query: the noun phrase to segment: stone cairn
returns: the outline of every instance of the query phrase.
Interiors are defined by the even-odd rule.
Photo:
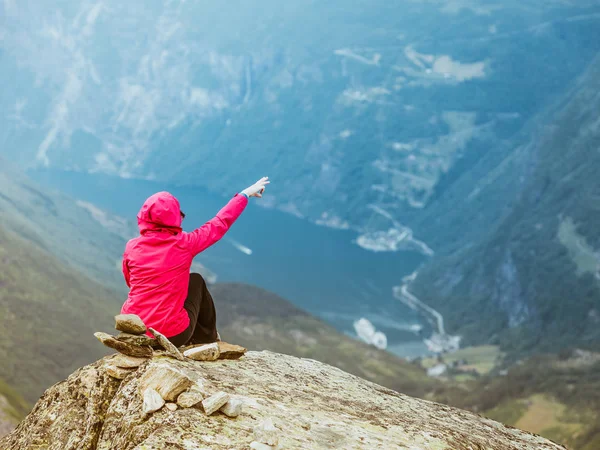
[[[104,345],[119,352],[105,364],[106,374],[121,381],[153,358],[162,357],[174,358],[180,361],[190,360],[199,361],[215,361],[219,359],[240,359],[246,352],[246,348],[222,342],[185,347],[181,351],[159,332],[151,328],[147,328],[141,319],[136,315],[117,315],[115,327],[120,333],[115,336],[100,332],[95,333],[95,337]],[[226,392],[207,393],[201,380],[193,380],[173,365],[157,363],[151,365],[139,379],[139,391],[143,404],[143,412],[146,417],[164,407],[171,411],[175,411],[179,408],[201,408],[208,416],[219,411],[229,417],[236,417],[241,414],[243,403],[241,399],[233,398]],[[267,438],[261,436],[270,432],[262,429],[255,432],[262,435],[257,439],[256,444],[270,445],[268,441],[273,442],[273,437]]]

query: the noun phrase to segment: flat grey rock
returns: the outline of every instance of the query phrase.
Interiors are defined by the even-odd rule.
[[[117,354],[111,361],[111,364],[117,367],[126,369],[130,369],[137,368],[149,360],[149,358],[143,358],[133,357],[121,354]]]
[[[169,355],[177,359],[182,361],[185,359],[184,357],[174,344],[171,343],[168,338],[159,332],[152,328],[149,328],[150,332],[154,335],[156,339]]]
[[[162,348],[157,340],[146,335],[145,334],[141,335],[134,335],[129,333],[121,332],[114,338],[120,341],[128,343],[133,345],[146,346],[150,346],[153,348]]]
[[[194,386],[188,391],[184,392],[179,395],[177,399],[177,403],[179,407],[185,408],[189,408],[193,407],[199,403],[203,401],[205,395],[201,390]]]
[[[228,402],[224,406],[220,408],[220,411],[229,417],[235,418],[239,416],[242,412],[243,403],[242,400],[235,398],[230,398]]]
[[[148,388],[154,389],[161,395],[164,400],[174,402],[181,393],[191,387],[192,381],[186,375],[170,366],[165,364],[156,364],[149,367],[147,371],[142,376],[139,383],[140,392],[144,392]]]
[[[165,405],[165,401],[159,393],[155,389],[149,388],[143,391],[143,413],[146,415],[151,414],[161,409]]]
[[[128,356],[144,358],[151,358],[153,353],[152,348],[148,346],[139,346],[120,341],[107,333],[97,332],[93,335],[106,346]]]
[[[203,401],[202,403],[204,410],[207,415],[211,415],[217,411],[229,401],[229,394],[222,392],[217,392]]]
[[[198,361],[213,361],[218,359],[220,355],[220,351],[218,343],[212,343],[201,346],[189,349],[184,352],[184,356],[191,359]]]
[[[120,314],[115,317],[115,326],[116,330],[135,335],[143,335],[147,330],[145,325],[138,315],[131,314]]]

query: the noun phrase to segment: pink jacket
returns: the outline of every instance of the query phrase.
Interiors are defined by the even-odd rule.
[[[147,199],[137,216],[140,232],[140,236],[131,240],[127,243],[123,257],[123,273],[127,284],[130,288],[129,296],[122,308],[122,314],[137,314],[147,326],[154,328],[169,338],[184,331],[189,324],[189,318],[183,306],[188,290],[190,267],[195,256],[222,238],[246,207],[248,200],[244,195],[236,194],[216,216],[201,227],[190,233],[183,232],[181,226],[182,219],[178,200],[168,192],[158,192]]]

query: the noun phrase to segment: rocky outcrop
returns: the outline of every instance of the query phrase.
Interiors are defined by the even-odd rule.
[[[122,380],[110,376],[106,370],[114,357],[107,357],[74,373],[66,380],[47,390],[28,417],[10,434],[0,441],[2,450],[97,450],[222,449],[275,448],[286,449],[375,448],[459,450],[556,450],[563,448],[542,438],[454,408],[408,397],[319,362],[268,352],[249,352],[242,359],[201,362],[155,355]],[[196,389],[208,399],[216,395],[220,408],[227,408],[224,398],[241,403],[238,417],[232,418],[218,411],[209,416],[201,402],[190,408],[162,408],[145,415],[142,387],[154,390],[154,384],[145,382],[154,377],[153,372],[166,372],[189,379],[193,384],[187,392]],[[163,403],[155,394],[146,394],[149,410]]]

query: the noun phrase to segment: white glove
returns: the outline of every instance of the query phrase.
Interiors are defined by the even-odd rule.
[[[251,186],[241,192],[249,197],[254,197],[261,198],[267,184],[271,184],[267,177],[263,177]]]

